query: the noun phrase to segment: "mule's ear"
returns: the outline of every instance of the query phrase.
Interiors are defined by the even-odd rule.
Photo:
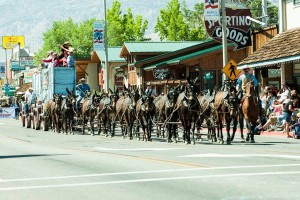
[[[142,89],[140,89],[140,93],[139,91],[140,95],[142,95],[144,94],[144,90]]]
[[[115,92],[117,94],[119,94],[119,89],[117,88]]]
[[[66,90],[67,94],[69,94],[70,96],[71,93],[68,89],[67,87]]]
[[[113,92],[109,87],[109,94],[113,94]]]

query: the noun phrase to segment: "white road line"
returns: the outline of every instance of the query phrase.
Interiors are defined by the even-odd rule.
[[[300,156],[291,155],[287,155],[269,154],[219,154],[210,153],[206,154],[193,154],[189,155],[177,156],[178,157],[198,158],[240,158],[257,157],[261,157],[278,158],[283,158],[296,159],[300,159]]]
[[[184,148],[126,148],[122,149],[110,148],[99,147],[96,147],[92,149],[107,151],[164,151],[173,150],[177,150],[186,149]]]
[[[65,179],[80,178],[93,177],[114,176],[122,175],[141,174],[161,173],[174,172],[195,171],[213,170],[228,169],[239,169],[260,168],[266,168],[287,167],[293,167],[300,166],[300,162],[299,164],[289,164],[269,165],[262,165],[242,166],[231,166],[221,167],[201,168],[190,168],[180,169],[160,170],[140,171],[119,172],[110,173],[94,174],[79,175],[67,176],[47,177],[34,178],[14,179],[0,179],[0,183],[12,182],[33,181],[46,180]]]
[[[109,185],[114,184],[129,183],[150,182],[162,181],[181,180],[203,179],[210,178],[221,178],[244,177],[249,176],[247,177],[256,176],[264,176],[281,175],[285,175],[300,174],[300,171],[292,171],[288,172],[274,172],[252,173],[247,173],[233,174],[211,175],[196,176],[192,176],[164,177],[160,178],[138,179],[134,179],[124,180],[114,181],[94,182],[82,183],[72,184],[68,184],[46,185],[29,186],[21,187],[0,188],[0,191],[8,191],[19,190],[40,189],[54,188],[73,187],[83,186],[102,185]]]

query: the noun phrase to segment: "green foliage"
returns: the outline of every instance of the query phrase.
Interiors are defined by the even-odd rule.
[[[111,9],[108,9],[107,13],[108,31],[107,29],[108,38],[108,42],[109,46],[121,46],[126,41],[141,41],[145,40],[144,36],[148,25],[148,21],[143,19],[141,15],[137,15],[134,19],[134,17],[130,8],[128,8],[126,14],[122,14],[121,7],[121,3],[118,1],[113,1]]]
[[[48,32],[43,33],[43,45],[41,49],[39,49],[35,56],[34,60],[36,64],[40,63],[42,59],[46,57],[48,51],[52,50],[57,53],[60,51],[60,47],[58,47],[68,40],[72,45],[75,50],[75,56],[80,57],[85,56],[91,52],[93,47],[93,42],[92,38],[93,32],[93,24],[95,21],[95,19],[91,19],[78,24],[73,22],[72,19],[69,19],[65,21],[57,21],[53,23],[52,28],[47,31]]]
[[[252,18],[262,21],[261,16],[262,18],[262,1],[260,0],[250,0],[252,1],[247,1],[247,5],[251,10]],[[274,5],[272,5],[268,0],[267,2],[267,6],[268,22],[268,26],[273,25],[278,23],[278,7]],[[253,30],[254,29],[260,29],[261,27],[261,25],[254,23],[252,23]]]
[[[207,38],[208,36],[204,27],[204,22],[203,18],[204,10],[204,3],[198,3],[194,5],[194,10],[189,10],[184,2],[182,7],[178,0],[171,0],[167,5],[167,9],[161,9],[160,14],[157,18],[157,20],[155,28],[155,32],[159,34],[161,40],[178,41],[189,41],[202,40]]]

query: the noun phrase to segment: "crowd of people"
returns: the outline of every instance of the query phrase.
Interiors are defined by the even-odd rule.
[[[48,52],[48,57],[42,60],[45,66],[47,67],[49,64],[49,63],[53,63],[53,66],[56,67],[75,67],[74,49],[70,43],[65,41],[63,45],[60,45],[60,49],[61,49],[59,53],[56,53],[53,51],[52,50]]]
[[[284,84],[279,92],[276,91],[275,88],[266,86],[263,90],[262,95],[261,93],[260,97],[262,108],[262,116],[261,123],[256,127],[255,132],[257,133],[268,130],[270,131],[274,130],[279,131],[284,131],[288,138],[295,138],[300,139],[300,130],[299,132],[300,126],[300,118],[299,95],[296,90],[291,90],[288,85]],[[294,130],[293,134],[289,133]]]

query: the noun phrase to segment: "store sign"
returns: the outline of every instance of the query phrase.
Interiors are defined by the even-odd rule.
[[[20,57],[20,64],[23,66],[33,66],[34,62],[33,61],[33,57],[29,56],[27,57]]]
[[[2,39],[2,47],[6,49],[13,49],[16,45],[20,44],[20,47],[24,48],[25,44],[25,37],[23,36],[3,36]]]
[[[171,79],[173,75],[173,72],[169,69],[153,69],[153,75],[155,79],[161,79],[159,80],[167,79]]]
[[[234,43],[236,47],[235,46],[235,50],[245,48],[252,45],[250,27],[252,22],[246,17],[251,17],[250,9],[246,8],[240,1],[236,1],[230,0],[232,1],[226,1],[226,18],[227,24],[226,35],[228,43]],[[222,41],[222,27],[221,18],[215,19],[210,18],[205,16],[205,26],[208,33],[213,39],[221,43]],[[205,8],[206,10],[210,8]]]
[[[19,63],[19,61],[15,61],[11,62],[11,70],[14,71],[25,70],[25,66],[23,65],[20,66]]]
[[[25,83],[32,82],[34,72],[24,72],[24,81]]]

